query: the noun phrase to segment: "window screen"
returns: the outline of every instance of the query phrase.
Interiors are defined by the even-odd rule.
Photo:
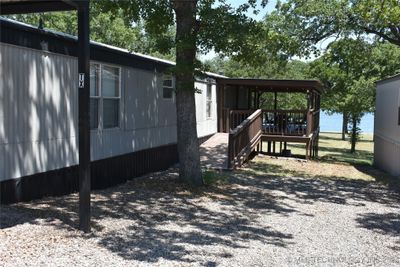
[[[90,93],[91,97],[90,104],[90,125],[91,129],[99,128],[99,122],[102,121],[102,128],[114,128],[119,126],[119,116],[120,94],[120,69],[116,67],[108,66],[100,64],[91,64],[90,77]]]
[[[211,118],[212,116],[212,86],[211,84],[207,84],[206,97],[206,114],[207,118]]]
[[[166,99],[172,99],[173,95],[173,93],[174,87],[173,80],[172,76],[168,75],[164,75],[163,80],[163,98]]]

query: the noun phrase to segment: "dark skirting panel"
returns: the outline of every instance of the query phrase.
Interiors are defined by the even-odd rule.
[[[126,182],[127,180],[152,172],[165,170],[174,164],[178,162],[177,144],[171,144],[109,158],[91,162],[91,189],[101,189]],[[0,203],[5,204],[31,200],[40,198],[46,196],[58,196],[67,194],[78,191],[78,165],[36,174],[15,179],[7,180],[0,183]]]

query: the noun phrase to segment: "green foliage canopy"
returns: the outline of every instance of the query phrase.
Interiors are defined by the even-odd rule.
[[[90,39],[99,42],[115,46],[136,52],[155,56],[171,60],[175,59],[175,53],[174,49],[162,49],[166,46],[159,44],[150,34],[145,31],[142,20],[132,24],[128,24],[121,9],[114,12],[101,10],[101,3],[97,1],[92,1],[90,7]],[[49,29],[77,36],[77,16],[76,12],[70,11],[64,12],[38,13],[31,14],[13,15],[7,17],[39,27],[41,21],[43,27]],[[173,27],[167,27],[163,35],[173,39],[175,35]]]
[[[297,54],[308,55],[311,53],[318,55],[321,49],[318,46],[319,42],[331,38],[339,38],[371,34],[377,38],[391,43],[400,46],[400,0],[331,0],[327,1],[315,0],[290,0],[278,2],[276,11],[272,12],[271,16],[266,18],[265,24],[274,34],[276,40],[281,43],[282,48],[289,54]]]
[[[322,99],[322,108],[332,112],[364,113],[365,112],[374,112],[375,90],[375,82],[380,79],[393,75],[400,72],[400,48],[387,42],[378,42],[370,43],[362,39],[353,39],[347,38],[333,42],[329,47],[325,54],[311,63],[311,75],[321,80],[327,89],[326,93]]]

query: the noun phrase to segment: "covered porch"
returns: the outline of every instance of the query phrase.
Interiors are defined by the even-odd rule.
[[[245,160],[252,151],[274,155],[280,155],[289,156],[291,151],[287,149],[287,143],[299,143],[304,144],[306,160],[318,156],[318,147],[320,104],[320,98],[322,91],[322,85],[316,80],[275,80],[253,79],[237,79],[223,78],[217,80],[218,122],[218,132],[229,134],[227,167],[231,168]]]

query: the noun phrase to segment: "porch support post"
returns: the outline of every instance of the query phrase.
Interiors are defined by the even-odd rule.
[[[251,88],[247,88],[247,93],[248,107],[249,111],[252,107],[251,98],[252,93],[252,89]]]
[[[252,92],[252,104],[254,109],[256,109],[256,99],[257,89],[254,89]]]
[[[306,142],[306,147],[305,145],[306,149],[306,154],[305,157],[307,161],[309,158],[309,150],[310,140]]]
[[[238,85],[234,88],[236,88],[236,98],[235,101],[236,99],[235,107],[236,105],[236,110],[240,109],[239,108],[239,86]]]
[[[78,89],[78,120],[79,142],[79,228],[85,232],[90,232],[90,216],[91,218],[90,205],[91,177],[90,172],[90,128],[89,113],[90,91],[90,60],[89,31],[89,0],[83,0],[81,1],[77,1],[78,5]]]

